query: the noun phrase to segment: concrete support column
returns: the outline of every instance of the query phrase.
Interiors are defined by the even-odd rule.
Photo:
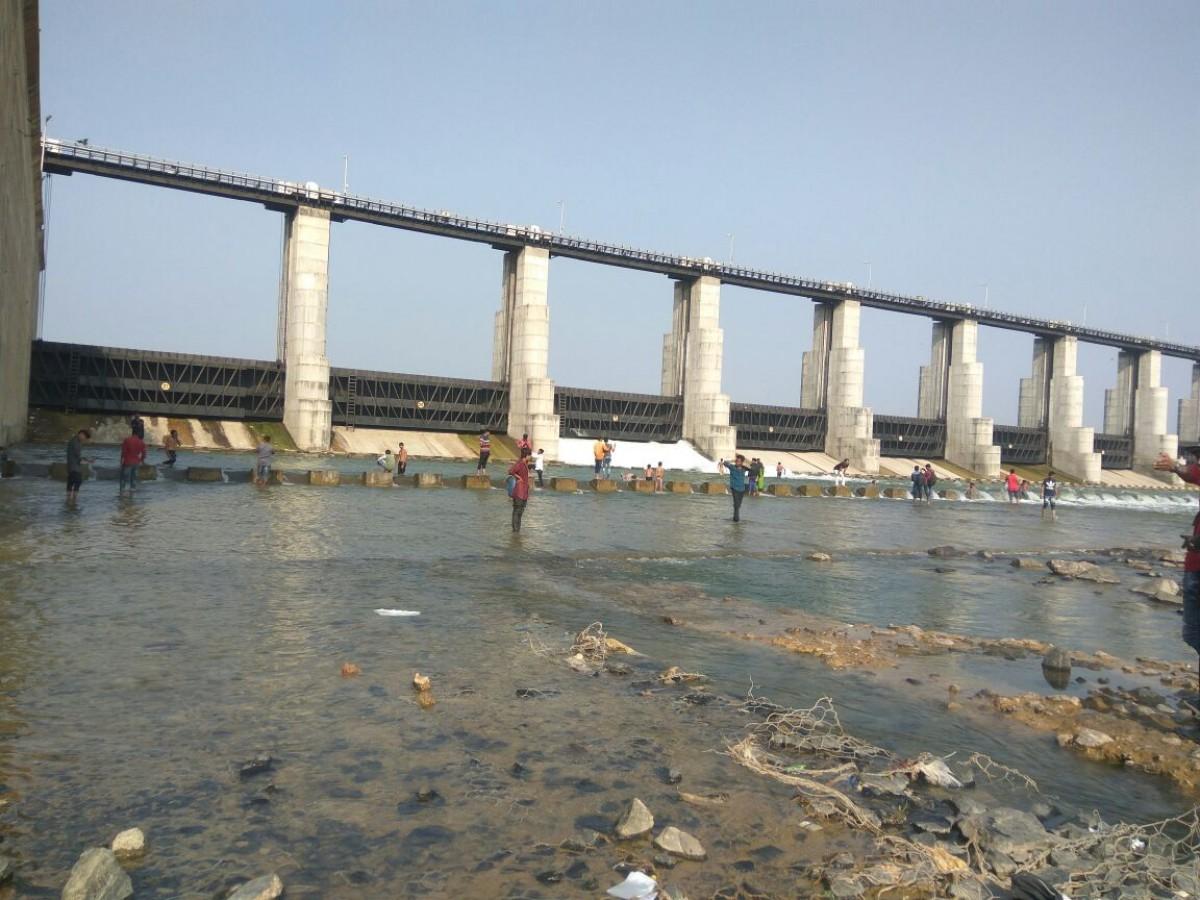
[[[1000,447],[993,445],[993,419],[982,416],[983,364],[977,360],[978,323],[972,320],[963,320],[945,324],[942,329],[949,334],[949,364],[947,368],[945,416],[946,430],[945,460],[987,478],[998,477],[1000,473]],[[937,341],[935,324],[935,349]]]
[[[508,435],[516,439],[527,433],[535,449],[543,449],[550,459],[558,459],[560,419],[554,412],[554,383],[548,376],[549,329],[548,288],[549,251],[545,248],[525,247],[520,250],[505,252],[503,264],[501,307],[495,318],[493,354],[493,380],[507,383],[509,390]]]
[[[1118,367],[1116,387],[1105,391],[1103,434],[1122,435],[1129,433],[1133,424],[1133,412],[1134,392],[1136,388],[1137,354],[1127,351],[1120,351],[1118,355]]]
[[[880,442],[873,437],[873,412],[863,406],[865,354],[859,343],[860,302],[846,299],[835,304],[817,304],[814,310],[813,349],[804,355],[801,392],[804,408],[825,408],[827,420],[825,452],[839,459],[849,458],[853,467],[869,473],[878,473]]]
[[[1082,481],[1099,482],[1101,470],[1101,455],[1094,451],[1094,429],[1082,425],[1083,417],[1084,385],[1082,376],[1077,374],[1078,338],[1067,336],[1052,339],[1051,370],[1048,413],[1049,463],[1055,470]]]
[[[1134,377],[1133,422],[1133,467],[1138,470],[1153,471],[1153,463],[1163,453],[1175,459],[1178,452],[1178,435],[1168,433],[1168,390],[1161,382],[1162,356],[1160,351],[1148,350],[1136,354],[1136,373]]]
[[[1179,442],[1188,445],[1200,444],[1200,362],[1193,364],[1190,394],[1188,398],[1180,399],[1178,407],[1178,436]]]
[[[949,369],[951,364],[950,341],[951,323],[933,322],[930,365],[920,367],[918,393],[918,418],[944,420],[947,410],[947,398]]]
[[[1049,339],[1042,337],[1035,337],[1033,351],[1032,376],[1020,379],[1018,418],[1018,426],[1024,428],[1045,428],[1047,424],[1053,345]]]
[[[730,398],[721,391],[723,356],[723,331],[719,326],[720,280],[711,276],[701,276],[693,279],[681,280],[675,284],[671,333],[664,336],[662,378],[663,394],[683,397],[683,438],[695,445],[700,452],[713,459],[733,457],[736,446],[736,431],[730,424]]]
[[[284,397],[284,423],[298,449],[308,451],[327,451],[330,445],[332,404],[329,393],[330,367],[326,352],[330,218],[328,210],[302,206],[285,215],[285,232],[280,300],[280,332],[277,336],[278,352],[286,367]]]

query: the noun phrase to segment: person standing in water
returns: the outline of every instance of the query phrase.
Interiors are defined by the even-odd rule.
[[[119,494],[125,491],[127,483],[131,496],[136,489],[138,467],[145,463],[146,447],[142,438],[131,427],[131,434],[121,443],[120,456]]]
[[[1182,585],[1183,611],[1182,640],[1200,654],[1200,512],[1193,518],[1191,535],[1183,535],[1185,554]],[[1186,482],[1200,485],[1200,453],[1193,450],[1187,454],[1186,460],[1181,466],[1175,460],[1164,454],[1153,464],[1156,470],[1173,473]]]
[[[850,465],[849,459],[845,458],[838,463],[833,469],[834,481],[835,486],[844,486],[846,483],[846,473]]]
[[[654,470],[654,487],[656,492],[665,492],[665,469],[662,461],[659,461],[657,466]]]
[[[607,442],[605,438],[598,438],[593,445],[594,467],[594,476],[598,478],[601,477],[606,455]]]
[[[263,434],[256,450],[255,485],[265,485],[269,478],[274,451],[269,434]]]
[[[84,462],[91,462],[91,459],[85,459],[82,454],[84,444],[91,439],[91,432],[87,429],[80,429],[66,445],[66,458],[67,472],[66,491],[68,503],[72,503],[76,501],[82,481],[82,467]]]
[[[911,495],[914,502],[920,502],[924,496],[924,474],[919,465],[915,465],[910,477],[911,481]]]
[[[785,469],[781,461],[777,461],[776,470],[776,479],[782,479],[785,473]]]
[[[508,470],[508,475],[516,479],[511,493],[512,503],[512,529],[515,534],[520,532],[523,516],[530,494],[529,450],[523,447],[520,457]]]
[[[729,479],[729,486],[733,499],[733,522],[740,522],[740,509],[747,490],[748,476],[751,470],[746,466],[744,454],[737,454],[733,463],[722,461],[721,465],[728,471]]]
[[[544,466],[545,464],[544,449],[539,448],[534,458],[534,463],[537,479],[537,486],[540,488],[544,487]]]
[[[1050,471],[1042,483],[1041,490],[1041,498],[1043,503],[1042,512],[1042,517],[1045,518],[1048,507],[1050,513],[1051,519],[1056,521],[1056,509],[1057,483],[1053,471]]]
[[[477,473],[485,473],[490,453],[490,435],[489,431],[485,429],[480,436],[479,441],[479,455],[477,469]]]
[[[528,433],[523,433],[522,437],[517,442],[518,455],[520,451],[528,449],[532,455],[532,443],[529,437]]]
[[[408,460],[408,452],[404,443],[400,441],[396,458],[397,466],[397,474],[402,476],[405,474]]]
[[[162,447],[168,458],[161,464],[165,466],[175,466],[177,459],[177,451],[181,445],[177,430],[171,429],[167,436],[164,437]]]

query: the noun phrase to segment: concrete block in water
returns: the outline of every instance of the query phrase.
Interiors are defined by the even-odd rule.
[[[958,491],[951,489],[946,489],[937,493],[942,499],[951,500],[959,500],[961,496]]]
[[[477,490],[490,490],[492,486],[491,480],[487,475],[477,474],[469,474],[460,477],[461,488]]]
[[[67,464],[63,462],[50,463],[48,474],[51,479],[65,482],[67,477]],[[81,465],[82,477],[85,481],[92,477],[92,471],[90,465],[85,463]],[[14,464],[10,459],[9,464]]]
[[[340,484],[340,472],[333,470],[308,470],[308,482],[310,485],[331,486],[335,486]]]
[[[792,496],[793,492],[791,486],[787,484],[772,484],[767,487],[767,492],[777,497],[788,496]]]
[[[702,494],[717,495],[728,494],[728,487],[724,482],[712,481],[707,481],[694,484],[695,491]]]
[[[391,472],[383,469],[364,472],[361,475],[361,482],[364,486],[383,487],[391,487],[393,483],[393,477]]]
[[[441,474],[437,473],[427,473],[418,473],[413,476],[413,485],[416,487],[435,487],[443,485],[443,480]]]
[[[880,490],[878,486],[874,484],[863,487],[859,487],[854,491],[854,495],[858,497],[871,498],[878,498],[880,495]]]
[[[223,470],[217,467],[199,467],[193,466],[187,468],[187,480],[190,482],[223,482]]]
[[[598,493],[605,493],[616,492],[618,489],[618,484],[615,480],[609,479],[594,479],[589,483],[593,490]]]
[[[823,491],[820,485],[814,484],[804,484],[796,487],[795,492],[797,496],[806,497],[818,497],[823,495]]]
[[[139,481],[150,481],[157,480],[158,476],[158,470],[156,466],[143,464],[138,466],[137,471],[137,477]]]
[[[281,470],[269,470],[266,483],[271,484],[283,485],[288,483],[286,477],[285,472]]]
[[[825,494],[832,497],[848,497],[852,496],[851,490],[848,486],[842,485],[836,485],[826,489]]]
[[[908,499],[908,491],[902,488],[889,487],[882,490],[882,496],[891,499]]]
[[[638,493],[654,493],[654,482],[649,480],[641,479],[628,482],[628,489]]]
[[[551,488],[555,491],[572,493],[578,490],[578,483],[576,479],[563,477],[553,477],[551,480]]]
[[[677,481],[669,481],[665,486],[667,491],[671,493],[684,494],[689,494],[693,493],[693,488],[691,484],[687,482]]]

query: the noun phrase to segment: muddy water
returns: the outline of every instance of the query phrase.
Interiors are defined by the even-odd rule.
[[[1126,585],[1037,584],[1038,575],[976,560],[933,561],[920,551],[941,544],[1004,550],[1173,545],[1187,519],[1154,511],[1090,508],[1061,512],[1057,524],[1002,505],[763,499],[747,502],[746,523],[730,524],[727,498],[537,494],[519,539],[509,534],[503,493],[148,483],[133,501],[116,499],[114,483],[88,482],[77,510],[63,507],[60,484],[32,478],[0,482],[0,801],[0,852],[17,859],[20,895],[56,897],[78,852],[134,824],[146,830],[152,849],[132,878],[139,897],[212,896],[240,880],[275,869],[296,897],[485,896],[592,896],[621,878],[611,868],[623,859],[650,860],[645,843],[568,855],[556,846],[582,829],[608,830],[629,797],[641,796],[660,823],[694,832],[711,854],[708,863],[682,863],[663,875],[699,897],[745,882],[773,896],[794,894],[796,867],[851,838],[832,829],[806,838],[788,789],[750,775],[716,752],[748,722],[736,704],[748,689],[793,706],[833,695],[853,733],[903,754],[979,749],[1036,777],[1047,793],[1114,818],[1149,820],[1188,805],[1164,782],[1079,762],[1043,736],[1001,723],[948,715],[935,698],[941,680],[1039,688],[1037,662],[941,657],[922,662],[921,687],[882,672],[843,672],[710,630],[666,625],[663,615],[739,629],[778,610],[804,609],[847,621],[901,622],[977,635],[1030,637],[1127,656],[1183,657],[1177,614],[1135,598]],[[641,652],[628,675],[581,676],[539,648],[564,648],[571,634],[596,619]],[[670,664],[711,676],[708,692],[658,686],[652,675]],[[420,710],[408,682],[417,670],[432,677],[437,706]],[[242,780],[237,767],[261,751],[275,758],[273,771]],[[698,807],[680,801],[677,790],[730,795],[722,806]],[[836,553],[835,563],[817,566],[802,557],[816,547]],[[417,618],[382,618],[377,607],[420,610]],[[347,660],[362,668],[357,679],[338,676]],[[678,788],[665,783],[667,767],[684,773]]]

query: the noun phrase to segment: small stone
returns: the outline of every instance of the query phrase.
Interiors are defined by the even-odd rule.
[[[270,771],[273,767],[274,760],[270,755],[264,754],[259,754],[251,760],[242,764],[239,770],[239,778],[246,779],[265,772]]]
[[[820,551],[816,551],[808,554],[807,559],[811,561],[820,562],[828,562],[832,561],[832,556],[828,553]]]
[[[422,785],[415,791],[415,799],[421,803],[429,803],[442,798],[436,789],[429,785]]]
[[[660,853],[655,855],[652,860],[656,867],[666,869],[673,869],[677,864],[676,860],[668,854],[664,853]]]
[[[576,853],[583,853],[593,849],[604,841],[603,836],[596,831],[582,831],[573,836],[566,839],[560,843],[559,848],[567,852]]]
[[[145,837],[141,829],[136,827],[121,831],[116,835],[111,844],[112,851],[119,858],[137,857],[145,851]]]
[[[935,557],[942,558],[960,557],[965,555],[965,551],[959,549],[951,545],[945,545],[932,548],[927,551],[928,555]]]
[[[863,885],[856,879],[846,874],[839,874],[828,879],[827,884],[830,895],[838,900],[854,900],[864,895]]]
[[[132,881],[121,867],[112,851],[106,848],[90,848],[83,853],[72,869],[67,883],[62,892],[62,900],[123,900],[133,895]]]
[[[683,775],[681,771],[671,767],[667,772],[666,777],[666,782],[673,785],[681,783],[683,779]]]
[[[690,834],[680,830],[674,826],[668,826],[655,837],[654,843],[659,849],[688,860],[701,861],[707,858],[707,853],[698,840]]]
[[[563,875],[562,871],[553,870],[549,870],[538,873],[535,877],[538,882],[545,884],[556,884],[562,881]]]
[[[341,667],[340,673],[342,677],[355,677],[361,674],[361,668],[357,665],[351,662],[344,662]]]
[[[278,875],[273,873],[259,877],[244,884],[228,897],[228,900],[274,900],[282,895],[284,887]]]
[[[1036,559],[1026,558],[1016,558],[1011,561],[1011,567],[1027,570],[1039,570],[1043,568],[1043,564]]]
[[[428,692],[431,688],[431,680],[429,677],[417,672],[412,676],[412,682],[413,688],[419,692]]]
[[[1075,733],[1073,741],[1077,745],[1086,748],[1097,748],[1113,741],[1112,737],[1102,732],[1088,728],[1081,728]]]
[[[654,818],[650,811],[640,799],[635,797],[630,803],[626,810],[615,826],[615,832],[619,839],[630,839],[646,833],[652,830],[654,826]]]
[[[666,624],[674,626],[680,626],[684,624],[683,620],[671,615],[662,616],[662,621]]]

